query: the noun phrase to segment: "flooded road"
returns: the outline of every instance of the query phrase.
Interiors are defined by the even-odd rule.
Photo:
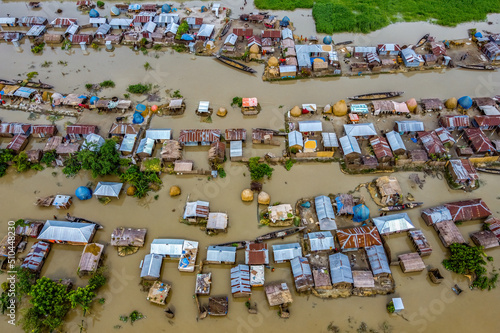
[[[108,244],[114,227],[144,227],[148,229],[147,245],[132,256],[118,257],[114,248],[107,246],[105,264],[108,268],[109,282],[98,294],[106,299],[104,306],[94,302],[90,314],[83,318],[80,309],[69,312],[64,331],[79,332],[82,319],[88,332],[176,331],[181,332],[236,332],[241,333],[280,331],[301,332],[326,332],[331,321],[344,332],[355,332],[363,322],[382,333],[380,326],[386,320],[395,332],[472,332],[480,325],[480,332],[499,332],[498,323],[485,318],[496,318],[499,291],[468,291],[466,279],[441,269],[446,280],[440,285],[432,285],[425,273],[402,274],[398,266],[391,267],[396,284],[395,296],[403,298],[405,309],[401,316],[388,315],[385,307],[392,295],[371,298],[353,297],[346,299],[325,300],[310,296],[300,296],[295,293],[289,264],[272,265],[276,271],[266,270],[266,282],[285,281],[292,290],[294,301],[290,308],[291,319],[280,320],[275,309],[269,309],[262,287],[253,291],[251,301],[257,303],[259,315],[247,314],[245,300],[230,297],[230,266],[208,265],[203,271],[212,273],[212,295],[229,295],[229,312],[227,317],[213,317],[197,322],[194,298],[195,273],[179,273],[176,261],[165,261],[161,274],[162,280],[173,285],[167,302],[176,310],[176,317],[169,321],[163,313],[163,308],[149,303],[140,288],[139,265],[154,238],[183,238],[200,241],[199,261],[206,255],[206,247],[212,244],[252,238],[270,231],[268,227],[259,227],[256,214],[256,201],[250,204],[241,202],[239,193],[251,183],[247,167],[227,161],[225,165],[227,178],[208,181],[206,177],[162,175],[163,189],[141,200],[124,195],[104,207],[97,200],[75,201],[68,213],[104,224],[104,229],[97,232],[94,241]],[[260,74],[248,75],[228,68],[213,59],[169,52],[150,52],[146,57],[122,46],[111,52],[89,50],[87,56],[77,47],[68,52],[46,48],[42,55],[33,56],[26,39],[19,54],[11,44],[0,43],[1,77],[9,79],[33,71],[39,72],[38,79],[55,85],[55,92],[85,92],[85,83],[96,83],[109,79],[115,81],[117,87],[101,91],[100,97],[122,96],[128,85],[141,82],[155,84],[164,102],[167,89],[179,90],[186,99],[187,109],[182,117],[154,117],[151,128],[171,127],[175,138],[183,128],[221,128],[243,127],[249,131],[254,127],[284,128],[282,113],[297,104],[312,103],[323,105],[354,95],[374,91],[405,90],[404,98],[446,98],[463,96],[491,96],[500,93],[500,74],[458,70],[350,78],[289,81],[282,83],[265,83],[260,79],[263,65],[253,65]],[[50,208],[42,209],[33,205],[37,197],[58,193],[71,195],[77,187],[101,180],[117,180],[112,177],[95,180],[83,171],[76,178],[66,179],[59,168],[41,171],[17,174],[11,169],[0,181],[1,222],[0,237],[6,233],[6,221],[22,218],[51,219],[55,215],[61,219],[65,212]],[[346,176],[340,172],[338,164],[328,163],[295,164],[290,172],[276,165],[272,179],[265,182],[264,190],[270,194],[272,202],[294,203],[302,197],[345,192],[353,189],[360,183],[371,181],[375,175]],[[428,178],[423,189],[411,188],[407,173],[397,173],[404,193],[411,192],[417,201],[423,201],[425,209],[448,201],[482,197],[498,217],[500,208],[497,176],[481,174],[482,187],[472,193],[450,190],[444,180]],[[196,227],[178,223],[188,194],[191,200],[210,200],[211,210],[227,212],[229,217],[229,233],[210,237]],[[421,23],[417,32],[413,23],[395,25],[369,35],[370,43],[392,41],[404,43],[406,35],[412,42],[426,32],[443,32],[437,38],[458,38],[466,35],[466,29],[479,24],[470,24],[451,29]],[[79,287],[87,281],[77,277],[77,269],[82,246],[54,245],[41,274],[54,279],[71,277]],[[422,229],[434,250],[432,255],[423,259],[426,265],[441,268],[446,251],[433,229],[425,225],[416,208],[408,213],[416,227]],[[262,112],[257,117],[243,118],[239,110],[229,107],[233,96],[256,96],[262,106]],[[213,123],[202,123],[194,112],[200,100],[210,100],[214,109],[224,106],[230,110],[226,118],[213,117]],[[105,116],[87,111],[78,122],[99,124],[104,135],[116,114]],[[405,235],[390,236],[388,241],[395,255],[414,250]],[[297,11],[287,14],[300,30],[304,24],[304,35],[312,34],[311,18]],[[185,156],[206,169],[206,148],[187,148]],[[13,16],[20,16],[28,10],[14,2],[1,2],[1,14],[8,12]],[[0,110],[1,121],[29,121],[27,113]],[[119,315],[127,315],[135,309],[147,317],[131,325],[119,321]],[[245,156],[262,156],[270,149],[247,142]],[[478,222],[468,222],[459,227],[464,237],[482,227]],[[0,326],[1,332],[21,332],[20,327],[12,327],[3,316]],[[51,2],[47,6],[65,6],[64,16],[80,15],[72,6]],[[170,185],[180,185],[182,196],[170,199],[168,192]],[[359,195],[364,196],[370,209],[375,213],[376,207],[364,188]],[[465,291],[458,297],[449,289],[457,282]],[[492,31],[499,31],[498,16],[492,14],[495,25],[482,27]],[[500,260],[500,248],[487,251],[495,258],[494,267]],[[59,127],[75,119],[65,118],[57,123]],[[243,262],[245,253],[239,251],[236,261]],[[154,69],[146,72],[143,65],[148,61]],[[52,62],[51,67],[40,67],[46,61]],[[279,155],[283,146],[271,149]],[[131,96],[136,101],[143,101],[144,97]],[[9,140],[0,138],[2,148]],[[284,242],[292,242],[296,236],[292,236]],[[67,62],[67,66],[59,65],[58,61]],[[42,117],[37,122],[49,122]]]

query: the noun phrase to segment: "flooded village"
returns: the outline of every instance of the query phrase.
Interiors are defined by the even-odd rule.
[[[368,35],[342,34],[327,36],[315,34],[306,10],[261,13],[252,6],[232,1],[154,4],[93,3],[89,1],[25,3],[13,1],[0,3],[2,67],[0,121],[2,226],[0,233],[4,294],[8,293],[13,264],[41,279],[31,284],[52,283],[63,286],[69,300],[60,331],[133,331],[145,329],[254,332],[276,330],[331,332],[405,332],[470,331],[480,323],[483,332],[497,332],[497,323],[481,318],[494,316],[498,292],[494,287],[500,240],[497,185],[500,143],[500,78],[497,71],[499,15],[489,15],[488,21],[463,24],[451,29],[424,23],[398,23]],[[469,269],[457,274],[447,261],[458,246],[480,249],[485,271]],[[6,315],[0,326],[6,332],[21,332],[32,295],[16,296],[15,327]],[[189,28],[177,38],[174,31],[187,23]],[[38,29],[25,25],[36,17]],[[85,291],[94,292],[89,301],[82,296]],[[112,164],[108,171],[99,168],[106,163]],[[222,55],[229,60],[216,59],[212,54]],[[44,43],[39,53],[31,50]]]

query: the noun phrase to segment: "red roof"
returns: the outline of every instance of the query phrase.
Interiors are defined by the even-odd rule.
[[[249,46],[255,44],[260,45],[258,46],[262,46],[261,38],[257,36],[250,36],[248,39],[248,44]]]
[[[14,136],[7,146],[6,149],[11,149],[17,152],[24,148],[24,146],[26,143],[28,139],[28,137],[24,135],[20,134],[18,134]]]
[[[156,11],[157,9],[157,5],[155,4],[142,4],[141,6],[141,10],[144,11]]]
[[[355,227],[353,228],[341,229],[337,230],[337,237],[340,245],[342,249],[359,248],[376,245],[382,245],[381,239],[376,227]]]
[[[280,30],[264,30],[262,34],[262,38],[279,38],[281,37],[281,33]]]
[[[50,23],[54,26],[69,26],[77,23],[77,19],[75,18],[56,18],[55,20]]]
[[[487,138],[481,130],[477,128],[469,128],[464,130],[466,139],[470,142],[472,147],[476,153],[480,153],[491,152],[496,151],[491,142],[489,138]]]
[[[225,140],[228,141],[245,141],[246,139],[246,129],[226,129],[225,132]]]
[[[133,22],[136,23],[145,23],[153,20],[153,16],[149,15],[136,15],[135,17],[134,15]]]
[[[233,33],[237,35],[238,36],[242,36],[249,37],[253,36],[253,29],[251,29],[233,28]]]
[[[491,211],[486,204],[482,199],[471,199],[473,200],[468,200],[456,202],[448,203],[444,205],[450,212],[451,215],[454,222],[466,221],[479,219],[486,218],[492,214]]]
[[[221,131],[217,129],[190,129],[188,130],[181,130],[179,136],[179,141],[181,144],[186,143],[209,142],[216,142],[220,140]]]
[[[0,133],[7,134],[14,134],[12,135],[19,134],[23,134],[25,135],[30,132],[31,126],[30,124],[14,123],[1,123],[0,126]]]
[[[382,137],[377,136],[370,139],[370,143],[378,160],[385,158],[383,157],[388,157],[392,158],[393,156],[391,149],[386,139]]]
[[[448,128],[460,128],[469,127],[470,125],[470,120],[469,116],[465,115],[445,115],[447,116],[442,116],[439,121],[442,126]]]
[[[500,124],[500,115],[483,115],[479,116],[475,116],[474,119],[478,127],[490,127],[499,126]]]
[[[246,245],[245,263],[248,265],[255,265],[268,264],[269,262],[268,252],[268,248],[266,243],[250,243]]]
[[[446,153],[446,150],[438,136],[435,132],[429,132],[423,131],[421,132],[417,132],[419,138],[428,154],[438,154],[438,155]]]
[[[493,216],[492,216],[485,220],[485,224],[486,224],[490,225],[488,227],[491,232],[496,236],[499,241],[500,241],[500,219],[497,218]]]
[[[66,129],[66,133],[69,134],[78,134],[85,135],[93,133],[97,133],[98,127],[95,125],[68,125]]]
[[[446,55],[446,50],[445,45],[441,42],[431,42],[431,46],[432,52],[435,56],[444,55]]]
[[[54,135],[57,131],[57,127],[54,125],[32,125],[32,134],[50,134]]]
[[[81,42],[85,42],[85,44],[90,44],[93,38],[92,35],[86,34],[74,34],[72,38],[72,43],[75,44],[80,44]]]

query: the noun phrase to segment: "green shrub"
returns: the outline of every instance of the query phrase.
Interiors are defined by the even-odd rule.
[[[96,6],[100,8],[104,7],[105,3],[102,1],[97,1],[96,5],[98,5]]]
[[[102,82],[99,85],[103,88],[114,88],[115,86],[115,82],[111,80],[106,80]]]
[[[143,94],[151,90],[152,86],[151,84],[142,84],[138,83],[140,84],[130,85],[127,89],[127,91],[131,93],[138,94]]]
[[[42,43],[32,47],[31,51],[35,54],[37,54],[43,51],[45,44],[46,43]]]
[[[267,163],[261,163],[259,162],[260,158],[258,157],[253,157],[249,159],[249,161],[248,166],[252,180],[257,181],[255,180],[260,180],[267,176],[267,178],[271,178],[274,169],[270,167]]]

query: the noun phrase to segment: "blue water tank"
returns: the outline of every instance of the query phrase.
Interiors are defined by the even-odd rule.
[[[170,5],[166,4],[165,3],[162,7],[162,12],[164,13],[168,13],[172,11],[170,10],[172,10]]]
[[[369,208],[366,205],[362,204],[358,204],[360,205],[356,205],[353,209],[354,213],[353,221],[356,222],[362,222],[368,219],[370,214]]]
[[[90,188],[83,186],[81,186],[77,188],[75,192],[76,197],[81,200],[87,200],[91,198],[92,196],[92,192]]]
[[[133,116],[133,123],[136,124],[140,124],[144,122],[144,118],[141,114],[140,112],[135,112]]]
[[[472,107],[473,102],[470,96],[464,96],[458,99],[458,104],[464,109],[468,109]]]
[[[323,39],[323,43],[327,45],[330,45],[332,42],[332,37],[330,36],[325,36]]]
[[[98,11],[94,9],[91,9],[89,13],[89,17],[94,18],[96,18],[100,16]]]

